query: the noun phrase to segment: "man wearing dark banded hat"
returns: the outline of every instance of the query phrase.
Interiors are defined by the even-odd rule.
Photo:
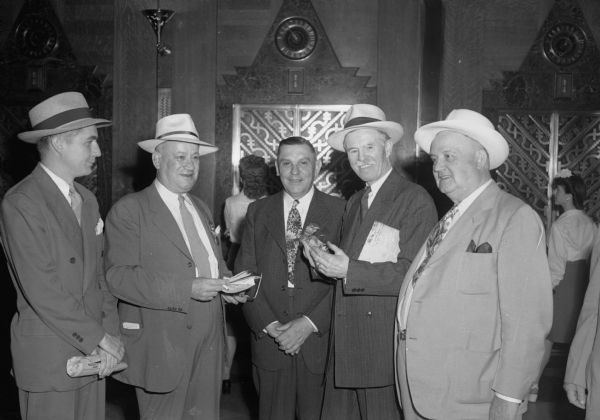
[[[40,155],[40,162],[31,174],[7,192],[2,202],[1,238],[17,294],[17,311],[11,325],[11,347],[14,375],[18,388],[22,419],[105,419],[105,383],[101,378],[111,374],[125,352],[118,335],[118,321],[115,298],[108,292],[102,270],[102,237],[103,225],[94,194],[73,179],[91,174],[95,160],[101,154],[97,141],[97,127],[112,125],[109,120],[93,118],[84,96],[76,92],[66,92],[49,98],[32,108],[29,113],[32,129],[17,136],[25,142],[36,144]],[[67,373],[67,361],[74,356],[93,356],[99,360],[99,376],[70,377]]]
[[[117,375],[117,379],[135,386],[141,419],[171,420],[196,418],[206,420],[218,419],[225,336],[223,302],[238,303],[246,298],[221,293],[228,283],[223,277],[229,274],[221,254],[210,211],[204,202],[190,193],[199,176],[200,156],[215,152],[216,147],[200,139],[189,114],[173,114],[157,121],[155,138],[137,143],[142,149],[152,154],[152,161],[157,171],[155,182],[143,190],[126,196],[117,202],[107,215],[106,275],[111,291],[120,299],[119,310],[121,332],[127,352],[128,369]]]
[[[351,107],[347,115],[344,129],[329,137],[328,142],[334,149],[346,152],[352,169],[367,185],[349,199],[343,218],[340,247],[328,243],[332,254],[310,247],[310,255],[316,269],[327,277],[337,278],[335,294],[332,345],[333,360],[329,359],[322,416],[322,420],[391,420],[400,418],[400,411],[394,389],[394,319],[397,297],[404,276],[419,248],[437,219],[436,211],[432,200],[424,189],[408,180],[393,169],[390,159],[393,145],[401,139],[404,130],[400,124],[386,120],[384,112],[374,105],[356,104]]]

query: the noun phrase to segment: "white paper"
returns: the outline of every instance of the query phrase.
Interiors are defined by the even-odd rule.
[[[234,276],[230,278],[228,284],[223,286],[223,292],[233,294],[246,290],[254,286],[257,281],[262,277],[259,275],[255,275],[247,271],[243,271]]]
[[[377,221],[375,221],[364,244],[358,259],[362,261],[367,261],[372,263],[383,262],[396,262],[400,251],[399,244],[399,230]]]

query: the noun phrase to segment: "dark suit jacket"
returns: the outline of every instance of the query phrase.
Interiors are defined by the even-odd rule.
[[[414,406],[421,415],[430,418],[486,418],[495,392],[517,399],[526,399],[531,385],[537,378],[544,349],[544,341],[552,322],[552,290],[545,248],[544,228],[540,218],[529,206],[492,183],[477,198],[451,228],[431,257],[414,290],[408,316],[406,361],[408,382]],[[399,296],[403,296],[425,250],[423,245],[406,277]],[[467,252],[471,240],[478,246],[488,242],[490,253]]]
[[[66,373],[66,361],[73,356],[90,355],[106,333],[118,335],[116,301],[107,291],[102,269],[102,225],[95,196],[81,184],[74,184],[82,199],[81,228],[70,205],[47,173],[38,165],[31,174],[7,192],[2,203],[2,241],[17,294],[17,312],[11,324],[11,347],[15,380],[18,387],[31,392],[63,391],[76,389],[96,379],[92,377],[70,378]]]
[[[315,279],[308,263],[299,248],[294,271],[295,293],[292,307],[287,294],[287,264],[283,202],[283,191],[272,196],[256,201],[249,206],[241,248],[235,263],[236,271],[249,270],[262,273],[262,281],[257,298],[253,301],[244,304],[242,308],[246,319],[252,331],[252,358],[255,365],[266,370],[277,370],[290,367],[293,359],[280,350],[276,342],[261,330],[270,323],[277,320],[286,323],[303,315],[308,316],[317,327],[319,331],[308,338],[302,346],[298,357],[302,357],[310,371],[314,373],[323,373],[328,343],[331,314],[332,288],[331,284]],[[315,190],[304,224],[317,223],[328,240],[336,243],[344,207],[344,201]]]
[[[154,184],[141,191],[127,195],[116,203],[109,212],[106,225],[106,276],[110,289],[119,299],[119,315],[121,323],[121,332],[125,344],[128,369],[116,375],[117,379],[153,392],[171,392],[179,382],[186,357],[185,350],[189,334],[187,326],[188,315],[191,299],[192,280],[195,276],[195,265],[177,223],[161,198]],[[212,223],[212,218],[206,206],[200,199],[188,194],[199,212],[219,263],[221,274],[228,274],[215,238],[210,232],[208,223]],[[139,329],[123,329],[123,322],[139,324]]]
[[[397,298],[404,276],[417,252],[437,220],[437,214],[432,199],[423,188],[411,182],[393,170],[376,195],[362,224],[360,218],[360,203],[364,190],[355,193],[348,202],[344,216],[341,238],[341,247],[350,258],[346,281],[337,281],[335,295],[334,342],[335,384],[339,387],[358,388],[394,385],[394,323]],[[357,260],[375,220],[399,230],[399,243],[400,253],[396,262],[369,263]]]

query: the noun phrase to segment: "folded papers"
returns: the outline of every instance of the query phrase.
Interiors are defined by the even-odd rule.
[[[223,292],[230,294],[235,294],[249,289],[256,285],[256,289],[253,294],[255,297],[258,292],[258,288],[262,277],[263,276],[252,273],[248,271],[243,271],[228,279],[228,283],[223,286]]]
[[[98,375],[101,363],[101,358],[97,355],[93,355],[91,356],[75,356],[70,358],[67,362],[66,368],[67,374],[71,377],[77,377],[93,375]],[[127,364],[123,362],[119,362],[114,370],[114,372],[127,368]]]

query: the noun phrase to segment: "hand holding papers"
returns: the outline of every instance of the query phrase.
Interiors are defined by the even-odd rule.
[[[79,356],[71,357],[67,362],[66,368],[67,374],[71,377],[77,377],[93,375],[98,375],[101,365],[101,357],[98,355],[93,355],[91,356]],[[119,371],[127,368],[127,364],[123,362],[119,362],[113,372]]]
[[[320,228],[317,224],[313,223],[308,223],[304,228],[300,236],[300,240],[307,243],[312,247],[318,248],[326,252],[329,252],[329,248],[327,246],[325,242],[325,238],[323,234],[319,232]]]
[[[262,275],[258,275],[247,271],[243,271],[228,279],[228,283],[223,286],[223,292],[229,294],[235,294],[244,291],[248,290],[248,294],[249,300],[250,300],[255,298],[259,288]],[[249,290],[255,286],[255,289]]]
[[[364,244],[358,259],[362,261],[367,261],[372,263],[383,262],[396,262],[400,251],[399,244],[399,230],[377,221],[375,221]]]

